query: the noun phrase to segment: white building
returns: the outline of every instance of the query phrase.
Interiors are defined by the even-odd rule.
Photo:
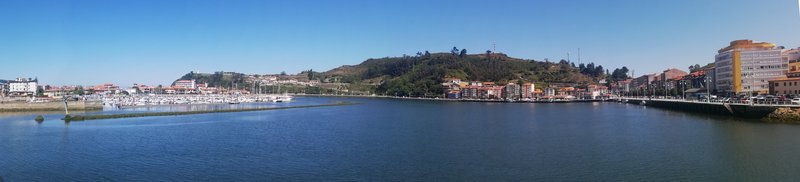
[[[769,89],[768,81],[777,78],[784,76],[788,68],[788,61],[782,56],[783,48],[767,42],[754,42],[751,40],[738,40],[731,42],[730,46],[719,50],[715,58],[716,80],[716,88],[719,93],[729,95],[752,93],[752,94],[767,93]]]
[[[10,96],[33,96],[37,95],[38,87],[38,79],[22,78],[17,78],[17,79],[13,81],[9,81],[8,86],[8,92]]]
[[[7,87],[8,85],[6,81],[4,80],[0,80],[0,97],[5,97],[7,93],[7,89],[8,89]]]
[[[178,80],[173,83],[173,86],[177,88],[190,89],[196,89],[196,80],[192,79],[193,80]]]
[[[783,53],[784,59],[785,59],[790,62],[795,62],[800,61],[800,48],[794,48],[796,49],[785,50]]]
[[[544,96],[555,96],[556,94],[556,88],[548,87],[544,89]]]

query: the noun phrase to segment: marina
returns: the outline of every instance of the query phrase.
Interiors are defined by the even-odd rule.
[[[291,102],[294,96],[288,95],[252,94],[232,95],[216,95],[218,94],[200,95],[172,94],[166,95],[149,94],[147,95],[135,95],[125,96],[115,95],[102,97],[101,99],[104,106],[119,107],[151,106],[162,105],[182,105],[205,104],[234,104],[243,103],[266,102]]]

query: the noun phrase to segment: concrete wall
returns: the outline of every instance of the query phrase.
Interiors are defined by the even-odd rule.
[[[777,109],[777,106],[760,106],[758,105],[752,106],[744,104],[731,104],[713,103],[691,102],[670,101],[658,100],[636,100],[632,99],[627,101],[629,103],[642,105],[641,103],[644,101],[643,105],[648,106],[667,109],[710,114],[734,116],[748,118],[763,118]]]
[[[20,102],[5,102],[0,104],[0,111],[64,111],[64,103],[62,102],[35,103]],[[102,110],[102,103],[94,101],[72,101],[68,102],[69,110],[73,110],[77,111],[82,110]]]

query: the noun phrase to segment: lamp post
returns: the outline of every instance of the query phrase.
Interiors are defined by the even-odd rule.
[[[711,78],[706,75],[704,81],[705,79],[706,84],[705,85],[707,92],[707,102],[710,102],[710,88],[709,83]]]
[[[749,88],[750,96],[749,101],[750,99],[750,103],[751,107],[754,103],[753,95],[753,86],[755,85],[754,78],[754,74],[755,66],[749,68],[750,72],[748,75],[750,78],[750,84]],[[750,64],[752,64],[756,61],[754,61],[756,55],[755,53],[751,53],[750,58]]]
[[[658,86],[658,84],[656,83],[654,83],[650,85],[650,89],[652,93],[652,98],[656,98],[657,97],[657,93],[656,89]]]
[[[750,101],[750,105],[752,105],[754,104],[753,93],[754,80],[754,76],[752,70],[751,71],[749,75],[748,75],[750,79],[749,93],[750,97],[749,99]]]
[[[679,82],[680,88],[681,86],[682,98],[680,99],[685,100],[685,82],[682,80],[680,80]]]

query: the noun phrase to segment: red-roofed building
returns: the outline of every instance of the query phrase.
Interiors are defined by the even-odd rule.
[[[469,99],[475,99],[479,98],[478,93],[480,88],[481,88],[480,86],[470,85],[471,86],[467,86],[461,89],[462,93],[462,98]]]
[[[119,92],[120,88],[120,87],[115,85],[111,83],[106,83],[104,84],[98,85],[88,88],[89,92],[96,94],[115,94]]]
[[[800,77],[796,77],[792,78],[783,77],[781,78],[774,79],[769,81],[769,93],[775,95],[791,95],[796,96],[800,95]]]
[[[533,98],[533,92],[535,91],[535,87],[533,83],[524,83],[521,88],[521,98]]]

